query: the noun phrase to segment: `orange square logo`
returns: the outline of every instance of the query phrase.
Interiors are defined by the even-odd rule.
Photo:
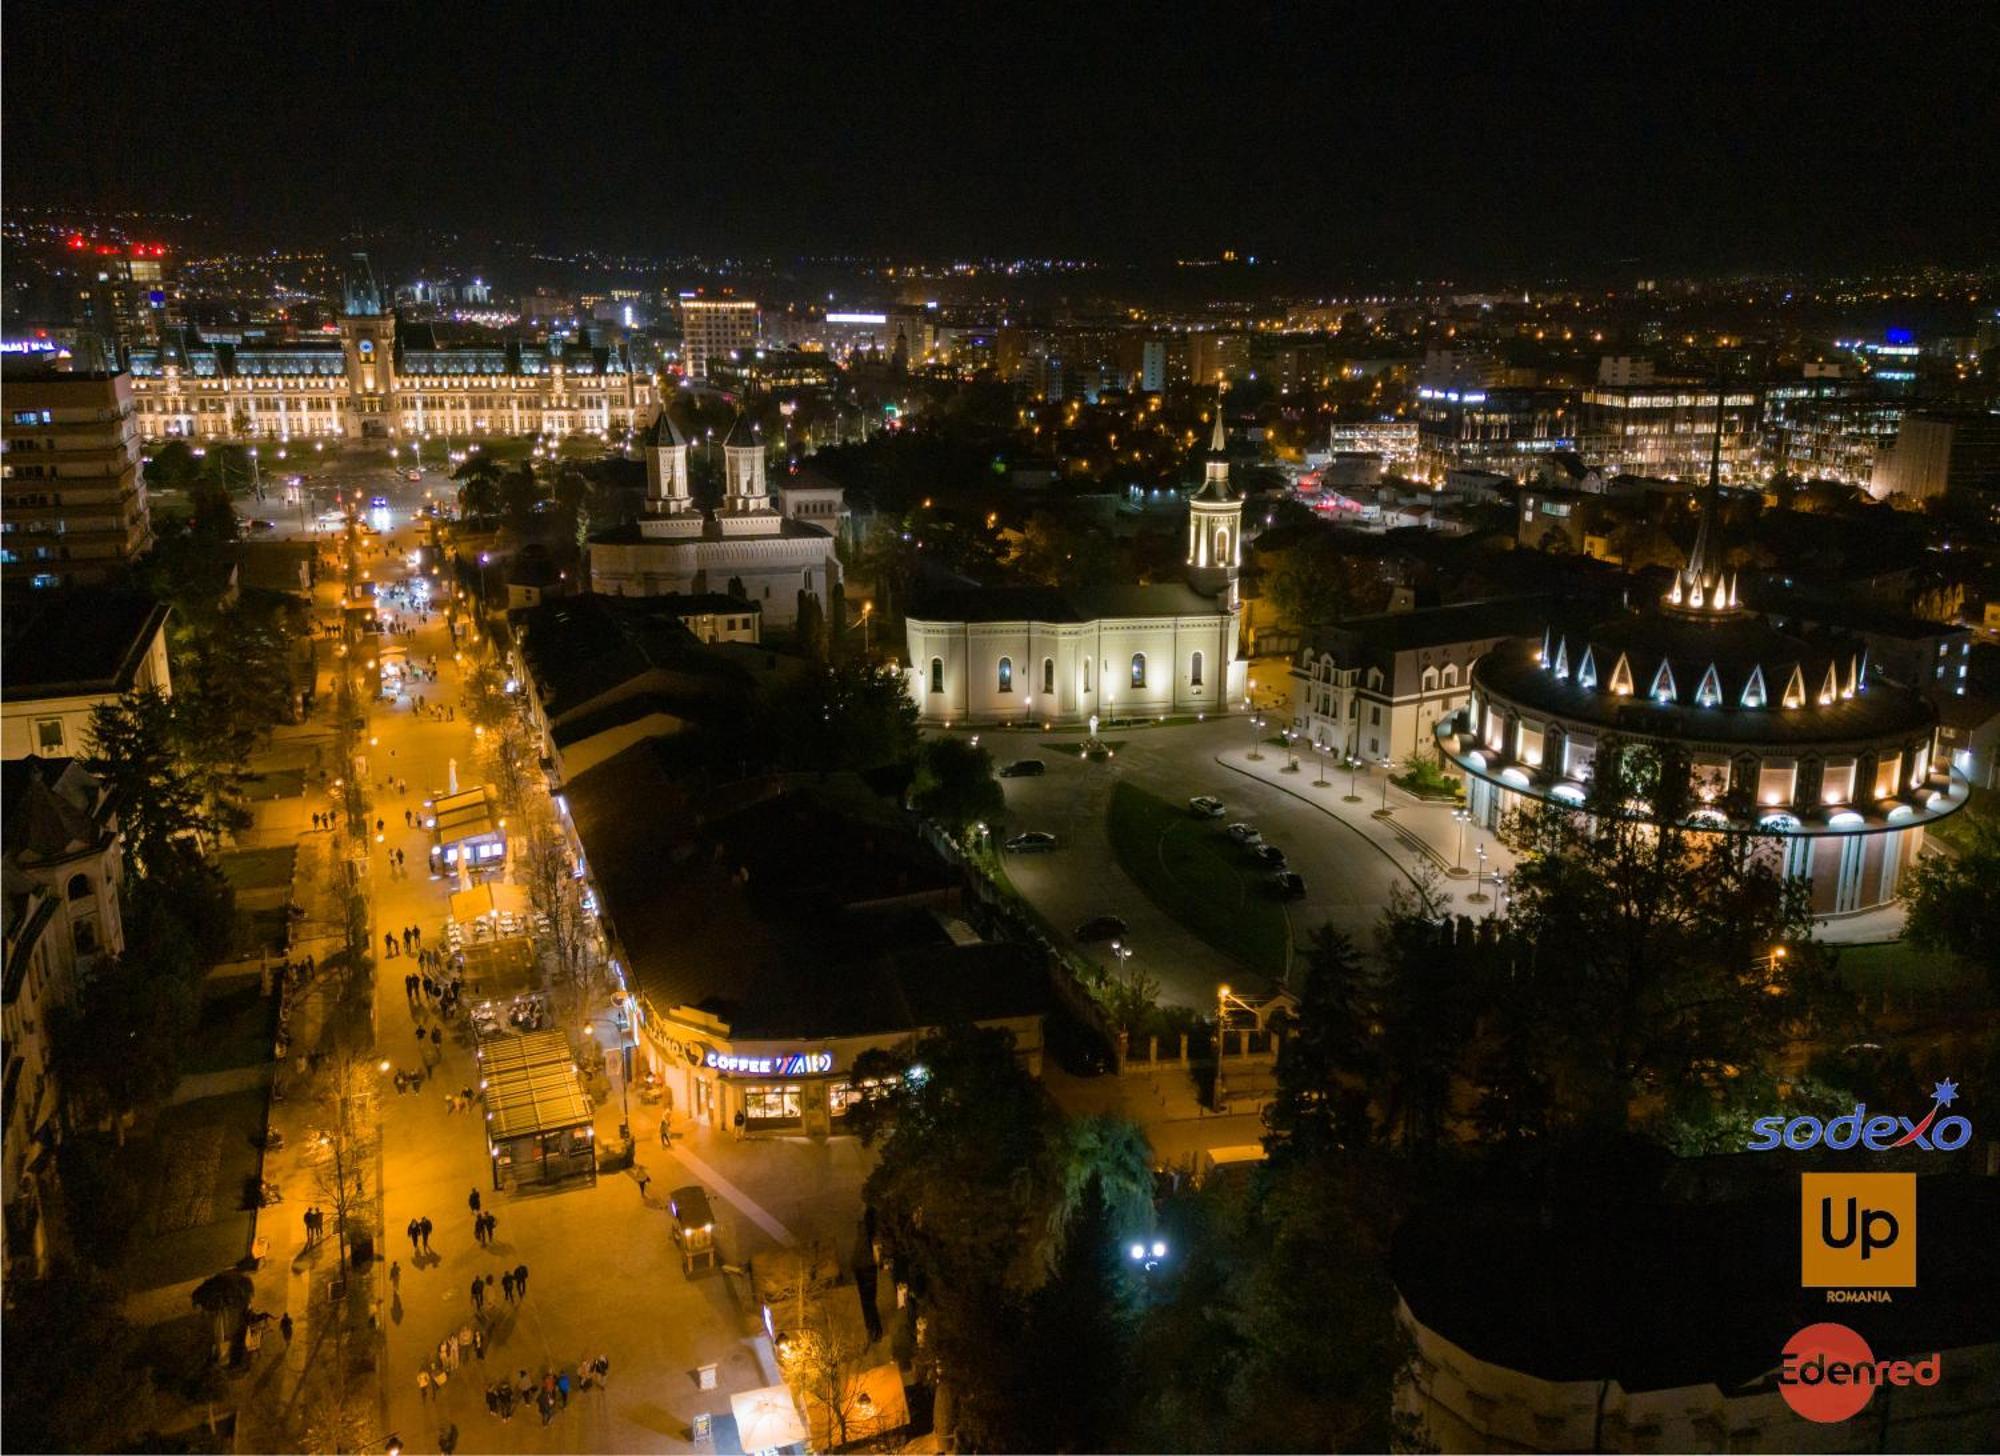
[[[1904,1288],[1916,1286],[1917,1255],[1916,1174],[1912,1173],[1802,1174],[1802,1286],[1832,1288]]]

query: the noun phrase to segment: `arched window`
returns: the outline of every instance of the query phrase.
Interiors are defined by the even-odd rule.
[[[1439,677],[1437,669],[1433,667],[1427,667],[1422,670],[1420,687],[1422,691],[1427,693],[1437,690]]]
[[[942,693],[944,689],[944,665],[941,658],[935,657],[931,659],[930,670],[930,693]]]
[[[1146,663],[1144,653],[1135,653],[1131,660],[1131,686],[1135,689],[1141,689],[1145,687]]]
[[[1045,694],[1053,694],[1055,690],[1055,665],[1052,658],[1045,658],[1043,664],[1041,691]]]
[[[1002,657],[998,660],[998,691],[1002,693],[1011,693],[1013,689],[1013,671],[1010,657]]]
[[[1213,554],[1213,564],[1217,566],[1226,566],[1232,564],[1229,557],[1229,531],[1225,528],[1218,528],[1214,535]]]
[[[1203,670],[1204,662],[1203,653],[1199,650],[1192,652],[1190,678],[1191,686],[1199,688],[1203,685]]]
[[[69,879],[66,888],[66,898],[72,902],[91,898],[93,891],[88,874],[79,873]]]
[[[1082,661],[1081,667],[1082,675],[1082,691],[1086,694],[1091,693],[1092,660],[1086,657]]]
[[[1383,674],[1378,668],[1372,668],[1367,672],[1366,683],[1367,688],[1372,691],[1379,691],[1383,683]]]

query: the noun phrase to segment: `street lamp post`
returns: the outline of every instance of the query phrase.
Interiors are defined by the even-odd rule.
[[[1254,1008],[1233,993],[1227,984],[1218,985],[1217,998],[1217,1018],[1215,1035],[1216,1071],[1214,1101],[1217,1112],[1226,1111],[1225,1094],[1225,1031],[1229,1012],[1232,1007],[1254,1013]]]
[[[1252,731],[1252,743],[1248,756],[1252,761],[1262,760],[1260,744],[1261,730],[1263,723],[1262,718],[1253,714],[1249,720]]]
[[[1465,873],[1463,866],[1463,848],[1466,828],[1471,818],[1469,811],[1462,809],[1453,810],[1452,817],[1458,828],[1458,835],[1454,866],[1451,873],[1454,878],[1462,878]]]
[[[1314,782],[1314,787],[1325,787],[1329,785],[1326,776],[1326,763],[1325,746],[1323,741],[1315,741],[1314,749],[1317,765],[1317,776]]]
[[[1360,766],[1360,760],[1357,754],[1349,752],[1346,757],[1346,764],[1350,772],[1350,780],[1349,791],[1344,797],[1345,801],[1352,803],[1361,801],[1361,797],[1357,791],[1358,770]]]
[[[1283,734],[1285,741],[1288,758],[1288,763],[1283,771],[1289,773],[1298,772],[1298,761],[1296,745],[1296,732],[1291,729],[1286,729]]]
[[[1483,889],[1486,877],[1486,862],[1489,854],[1483,843],[1476,846],[1478,866],[1474,892],[1468,897],[1468,903],[1484,904],[1489,901]]]

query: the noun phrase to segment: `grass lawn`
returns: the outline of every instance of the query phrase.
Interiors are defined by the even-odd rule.
[[[299,769],[279,769],[251,775],[245,786],[245,797],[252,801],[272,800],[302,795],[304,787],[304,772]],[[249,853],[268,853],[271,851],[252,851]]]
[[[1966,811],[1941,821],[1927,830],[1928,834],[1961,853],[1969,851],[1971,847],[1972,816],[1977,813],[1989,819],[2000,818],[2000,791],[1974,785],[1971,789]]]
[[[1834,947],[1838,953],[1838,976],[1853,988],[1864,991],[1892,989],[1911,991],[1943,991],[1958,987],[1968,979],[1968,972],[1949,954],[1922,950],[1903,940],[1877,943]]]
[[[274,848],[230,851],[221,857],[222,872],[239,894],[260,890],[281,889],[290,886],[297,851],[293,845]]]
[[[1286,973],[1291,933],[1283,905],[1267,890],[1264,873],[1211,821],[1195,819],[1183,808],[1126,782],[1114,786],[1107,817],[1108,836],[1122,870],[1161,908],[1209,944],[1253,970],[1277,978]]]
[[[259,977],[249,976],[211,982],[205,988],[201,1017],[194,1041],[182,1054],[182,1073],[205,1073],[259,1065],[271,1059],[275,1026],[276,999],[263,997]]]
[[[146,1288],[204,1277],[236,1264],[248,1254],[254,1215],[244,1206],[246,1182],[259,1168],[259,1154],[251,1139],[262,1129],[267,1094],[260,1088],[171,1106],[161,1110],[150,1136],[129,1146],[131,1165],[141,1189],[145,1223],[125,1268],[133,1288]]]

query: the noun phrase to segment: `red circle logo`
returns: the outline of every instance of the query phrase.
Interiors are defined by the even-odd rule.
[[[1844,1325],[1829,1322],[1811,1325],[1797,1332],[1784,1346],[1779,1386],[1786,1401],[1798,1416],[1818,1423],[1837,1423],[1853,1417],[1868,1405],[1874,1391],[1872,1350],[1860,1335]]]

